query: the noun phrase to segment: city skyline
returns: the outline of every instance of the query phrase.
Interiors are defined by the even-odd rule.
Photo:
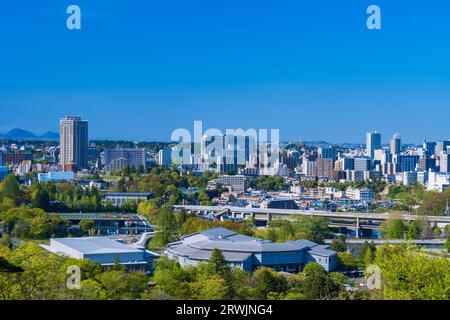
[[[365,131],[378,130],[388,137],[399,131],[407,142],[447,139],[445,129],[450,116],[449,45],[450,26],[446,22],[450,4],[436,1],[432,6],[425,7],[417,3],[401,4],[390,1],[377,1],[382,13],[382,30],[371,31],[366,28],[366,10],[369,3],[322,0],[315,3],[278,3],[262,2],[257,5],[235,1],[224,4],[202,1],[188,4],[178,1],[170,5],[163,3],[152,4],[139,0],[132,6],[123,6],[120,1],[98,2],[78,1],[83,13],[82,30],[70,32],[65,25],[67,4],[42,1],[25,5],[17,2],[4,3],[2,12],[15,12],[14,16],[0,14],[0,23],[8,26],[0,29],[5,49],[0,53],[2,73],[0,80],[0,132],[16,126],[35,131],[58,130],[54,120],[66,114],[80,114],[92,123],[91,138],[167,141],[175,128],[191,128],[194,120],[202,120],[209,128],[280,128],[282,140],[326,140],[332,143],[340,142],[363,143]]]
[[[327,142],[336,145],[348,143],[367,147],[368,136],[367,135],[375,133],[380,135],[381,143],[382,147],[392,147],[393,140],[396,137],[401,140],[401,145],[421,145],[427,141],[445,141],[450,140],[450,138],[445,138],[432,139],[424,138],[418,141],[410,141],[407,136],[405,141],[403,138],[405,136],[394,130],[392,135],[387,134],[380,130],[368,131],[366,131],[361,133],[359,141],[338,141],[318,136],[316,139],[304,140],[306,139],[281,139],[280,143],[301,142]],[[25,138],[25,140],[39,140],[41,134],[59,134],[60,128],[55,129],[35,130],[31,130],[28,128],[21,127],[17,125],[10,126],[6,126],[0,129],[0,140],[2,134],[5,134],[12,130],[18,129],[35,134],[35,138]],[[117,140],[143,142],[157,141],[168,143],[176,141],[170,141],[170,139],[159,139],[161,140],[150,138],[138,139],[118,137],[105,137],[95,136],[93,137],[89,136],[88,140],[109,140],[113,141]],[[78,115],[74,117],[79,117],[87,121],[90,120],[86,117]],[[194,132],[193,128],[183,128]],[[44,140],[60,140],[58,139],[52,139],[44,138]],[[245,130],[250,128],[231,128],[234,129],[243,129]],[[205,131],[213,128],[203,128]],[[68,117],[66,115],[59,117],[61,118]],[[12,137],[13,140],[18,138]]]

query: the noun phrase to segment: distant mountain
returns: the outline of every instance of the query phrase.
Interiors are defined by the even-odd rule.
[[[47,132],[42,135],[37,135],[32,132],[19,128],[15,128],[3,134],[0,134],[0,138],[7,139],[13,139],[34,140],[38,139],[47,140],[55,140],[59,139],[59,134],[51,131]]]
[[[39,137],[40,138],[46,140],[58,140],[60,136],[59,135],[59,134],[55,132],[50,131],[48,132],[47,132]]]
[[[325,141],[319,140],[321,141],[304,141],[302,142],[306,145],[312,146],[310,145],[315,146],[328,146],[333,145]]]
[[[32,139],[36,138],[36,135],[33,133],[29,131],[23,129],[17,128],[15,128],[6,133],[2,135],[3,138],[10,139]]]

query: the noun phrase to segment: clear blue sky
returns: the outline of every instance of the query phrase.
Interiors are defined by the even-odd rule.
[[[132,0],[43,0],[35,1],[16,0],[0,2],[0,132],[16,126],[40,132],[57,129],[59,117],[68,114],[82,115],[90,121],[90,138],[118,138],[142,140],[168,140],[173,129],[182,127],[192,129],[194,120],[203,120],[206,127],[231,128],[280,128],[282,140],[311,140],[322,139],[334,142],[362,142],[367,130],[382,130],[384,143],[397,130],[409,142],[449,138],[450,100],[450,2],[439,0],[419,1],[383,0],[310,0],[306,1],[260,0]],[[68,31],[65,24],[67,7],[77,3],[82,9],[82,31]],[[366,8],[371,4],[378,4],[382,10],[382,31],[369,31],[366,27]]]

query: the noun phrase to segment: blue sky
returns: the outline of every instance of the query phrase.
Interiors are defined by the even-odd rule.
[[[0,132],[17,126],[39,132],[57,129],[59,117],[68,114],[82,115],[90,120],[90,138],[117,138],[141,140],[168,140],[174,128],[193,128],[193,120],[202,120],[206,128],[279,128],[283,140],[327,140],[331,142],[362,142],[367,130],[382,130],[384,142],[398,130],[407,142],[449,138],[450,100],[450,2],[438,0],[423,1],[383,0],[316,0],[312,1],[220,0],[132,0],[46,0],[34,1],[17,0],[1,2],[0,10]],[[82,11],[82,31],[68,31],[65,24],[67,7],[71,4],[78,4]],[[380,5],[382,12],[382,30],[372,32],[366,28],[366,8],[371,4]]]

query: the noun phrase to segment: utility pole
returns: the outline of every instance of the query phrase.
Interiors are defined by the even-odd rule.
[[[446,203],[446,209],[444,215],[449,216],[450,216],[449,201],[447,198]]]

